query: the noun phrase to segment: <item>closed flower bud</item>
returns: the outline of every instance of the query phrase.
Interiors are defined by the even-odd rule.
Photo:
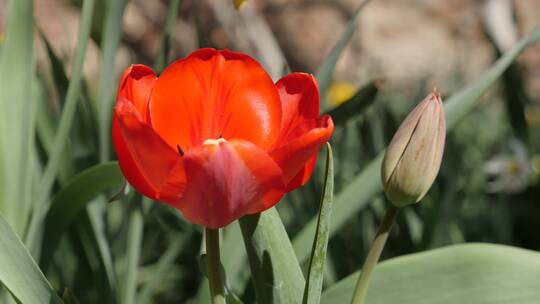
[[[389,200],[397,207],[402,207],[420,201],[430,188],[436,177],[440,168],[444,148],[446,127],[442,101],[439,93],[434,91],[421,102],[406,118],[395,134],[387,149],[383,160],[381,173],[384,190]]]

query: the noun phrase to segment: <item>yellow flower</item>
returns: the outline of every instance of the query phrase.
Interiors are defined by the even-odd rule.
[[[234,5],[236,9],[238,9],[248,1],[246,0],[233,0]]]
[[[351,83],[344,81],[335,81],[330,84],[327,93],[327,99],[329,104],[335,106],[339,105],[350,99],[356,92],[356,88]]]

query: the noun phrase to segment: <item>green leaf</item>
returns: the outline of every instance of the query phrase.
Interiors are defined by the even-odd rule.
[[[31,252],[37,253],[39,246],[39,234],[42,230],[41,224],[49,207],[49,200],[50,192],[63,157],[63,153],[67,142],[80,95],[84,59],[90,33],[91,23],[94,5],[94,0],[88,0],[83,3],[81,22],[71,79],[69,84],[65,101],[57,132],[54,141],[54,148],[50,156],[37,194],[35,211],[32,216],[25,241]]]
[[[110,140],[110,126],[112,107],[112,102],[116,83],[114,69],[117,49],[119,44],[122,32],[122,25],[123,15],[127,0],[106,1],[107,8],[106,12],[105,25],[103,30],[101,47],[102,51],[99,82],[99,135],[100,159],[102,162],[108,160],[109,156]]]
[[[62,303],[49,283],[18,237],[1,215],[0,218],[0,281],[21,304],[43,304]]]
[[[379,91],[380,81],[374,80],[376,81],[372,81],[363,87],[358,90],[352,97],[341,104],[333,108],[327,112],[332,118],[335,125],[342,125],[346,123],[350,118],[357,116],[363,112],[366,108],[374,102]]]
[[[343,51],[351,39],[353,34],[357,27],[358,16],[369,1],[370,0],[364,0],[357,10],[355,12],[342,33],[341,36],[332,50],[325,60],[321,65],[315,75],[318,81],[320,95],[324,102],[321,103],[321,107],[325,110],[328,106],[325,100],[327,90],[331,82],[335,67]]]
[[[123,276],[121,299],[121,303],[129,304],[134,303],[136,298],[137,277],[141,252],[143,233],[144,224],[142,210],[141,208],[137,206],[130,211],[129,223],[127,241],[127,256],[126,258],[127,262],[126,269]]]
[[[515,46],[501,57],[490,69],[485,72],[480,79],[450,97],[445,104],[445,112],[447,124],[447,132],[451,131],[460,119],[461,119],[472,110],[477,103],[480,97],[501,75],[522,51],[536,41],[540,39],[540,27],[536,27],[534,31],[524,38]],[[382,185],[380,181],[380,168],[383,156],[383,151],[378,156],[367,165],[364,170],[355,177],[349,183],[341,192],[336,195],[331,228],[330,233],[333,234],[343,225],[365,207],[371,198],[382,190]],[[311,237],[316,229],[317,222],[317,218],[312,218],[296,236],[293,240],[293,245],[299,261],[303,262],[309,257],[311,245]]]
[[[328,241],[330,235],[329,231],[332,211],[333,195],[334,180],[333,157],[331,145],[327,142],[327,152],[324,188],[322,193],[319,213],[318,218],[318,223],[313,245],[306,283],[304,291],[303,304],[316,304],[320,302],[324,273]]]
[[[371,162],[363,171],[347,184],[347,186],[339,193],[335,197],[334,201],[330,232],[331,236],[344,224],[359,211],[365,207],[371,198],[382,190],[382,186],[380,180],[380,168],[382,160],[382,155],[379,155],[376,159]],[[309,256],[313,234],[316,230],[317,222],[317,218],[311,219],[293,239],[293,246],[298,259],[301,262],[306,261]]]
[[[244,216],[239,220],[249,261],[257,299],[260,304],[270,303],[274,304],[297,303],[301,302],[305,280],[282,222],[276,209],[272,208],[260,214]]]
[[[476,304],[501,303],[537,303],[540,296],[540,254],[536,252],[505,246],[490,244],[461,244],[395,258],[381,263],[375,269],[367,296],[366,302],[372,304],[386,304],[390,303],[411,304],[437,304],[472,303]],[[349,303],[359,273],[355,273],[330,287],[323,295],[321,303]]]
[[[73,177],[59,193],[55,196],[48,213],[45,222],[42,256],[41,257],[41,263],[45,269],[48,264],[62,235],[73,222],[77,216],[86,206],[90,201],[106,190],[121,187],[124,181],[123,177],[118,166],[117,162],[110,162],[94,166],[85,170]]]
[[[163,277],[165,277],[167,272],[169,272],[179,254],[184,247],[187,243],[188,239],[187,237],[180,238],[182,239],[177,238],[171,243],[165,252],[159,259],[155,267],[155,270],[150,273],[146,281],[142,286],[138,294],[136,303],[143,304],[152,302],[151,299],[154,293],[157,292],[159,287],[162,283]]]
[[[33,95],[33,77],[35,66],[33,50],[33,0],[13,0],[8,2],[8,9],[6,27],[6,39],[2,46],[2,50],[0,58],[0,110],[0,212],[11,225],[17,233],[22,234],[26,226],[28,216],[30,212],[31,198],[32,157],[34,141],[34,129],[36,105]]]
[[[178,15],[179,9],[181,2],[180,0],[172,0],[170,3],[166,20],[160,47],[156,61],[154,65],[154,69],[159,73],[164,69],[169,62],[169,58],[168,57],[170,49],[171,37],[173,28]]]

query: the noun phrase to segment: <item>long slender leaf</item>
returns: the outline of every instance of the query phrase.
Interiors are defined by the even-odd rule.
[[[44,304],[63,303],[61,301],[25,247],[6,221],[0,216],[0,255],[0,281],[20,303],[27,304]]]
[[[325,266],[327,246],[330,234],[330,226],[333,198],[334,173],[333,164],[333,157],[331,145],[327,143],[327,150],[326,167],[324,187],[321,199],[319,215],[318,216],[318,224],[314,240],[306,283],[304,293],[303,304],[316,304],[320,302]]]
[[[41,224],[49,207],[49,195],[57,173],[59,165],[63,156],[63,152],[66,146],[67,140],[73,121],[78,100],[80,94],[83,64],[89,37],[94,6],[94,0],[88,0],[83,3],[81,23],[70,84],[69,85],[58,129],[54,141],[54,149],[49,158],[36,199],[36,209],[33,214],[25,241],[32,253],[38,253],[39,244],[39,234],[41,231]]]
[[[528,35],[509,51],[502,56],[492,67],[483,74],[481,78],[449,98],[445,104],[445,112],[447,124],[447,131],[450,132],[460,119],[472,110],[477,103],[480,97],[501,75],[522,51],[536,41],[540,39],[540,27],[537,27]],[[371,198],[382,190],[382,186],[380,180],[380,166],[383,156],[382,151],[377,157],[366,166],[364,170],[360,173],[336,196],[330,233],[333,234],[352,217],[365,207]],[[293,240],[293,246],[300,262],[305,261],[309,256],[311,245],[311,237],[316,229],[317,218],[312,218],[306,226],[297,234]]]
[[[141,208],[133,208],[130,215],[128,231],[127,250],[127,263],[124,275],[121,303],[130,304],[135,303],[137,282],[137,276],[141,252],[142,238],[144,225],[142,212]]]
[[[105,24],[103,30],[101,48],[102,46],[102,52],[99,83],[99,135],[100,159],[102,162],[108,160],[109,156],[110,138],[110,125],[114,88],[116,83],[115,80],[114,66],[116,55],[116,51],[119,44],[122,32],[122,19],[127,0],[107,1],[107,6]]]
[[[89,202],[104,191],[113,188],[119,188],[124,181],[123,177],[119,169],[117,162],[109,162],[92,167],[84,171],[73,177],[59,193],[55,197],[46,218],[45,223],[43,246],[41,261],[41,265],[46,268],[54,251],[57,247],[59,241],[62,235],[73,222],[78,214],[83,211],[87,204]]]
[[[34,68],[32,19],[34,7],[32,0],[13,0],[8,2],[8,9],[5,40],[3,44],[0,59],[0,106],[2,110],[0,114],[0,212],[13,227],[17,233],[22,234],[25,228],[30,210],[32,166],[31,165],[36,105],[32,96],[32,88]]]
[[[173,28],[178,15],[179,9],[181,2],[180,0],[172,0],[169,7],[162,38],[159,52],[154,65],[154,69],[158,72],[162,71],[168,63],[169,59],[168,57],[170,49],[171,37]]]
[[[320,96],[324,99],[328,88],[332,79],[333,73],[340,57],[343,51],[351,39],[353,34],[357,27],[357,23],[360,13],[363,9],[369,2],[369,0],[364,0],[357,10],[354,13],[338,41],[330,53],[322,64],[319,68],[316,74],[316,77],[318,81]],[[328,106],[324,100],[320,106],[325,110]]]
[[[429,251],[400,257],[383,262],[377,266],[372,278],[367,296],[366,303],[377,304],[397,303],[404,304],[443,304],[466,303],[482,304],[503,303],[537,303],[540,298],[540,253],[507,246],[488,244],[464,244],[451,246]],[[321,303],[349,303],[359,273],[355,273],[329,288],[323,295]]]
[[[167,271],[169,271],[175,260],[180,253],[182,248],[186,244],[187,238],[179,239],[172,242],[169,246],[165,252],[160,258],[157,263],[155,270],[148,276],[150,276],[146,282],[142,287],[137,297],[137,303],[143,304],[151,302],[151,298],[154,293],[161,283],[164,276]]]
[[[256,293],[258,303],[262,304],[269,303],[277,304],[294,303],[300,303],[302,298],[305,281],[299,265],[295,257],[291,244],[279,215],[274,207],[260,214],[245,216],[239,220],[249,261]]]

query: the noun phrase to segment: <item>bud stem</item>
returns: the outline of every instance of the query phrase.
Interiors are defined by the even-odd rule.
[[[206,243],[207,263],[207,267],[208,275],[212,304],[226,304],[225,298],[224,287],[221,276],[220,250],[219,245],[219,229],[213,229],[205,228],[206,236]]]
[[[379,227],[374,240],[362,267],[361,271],[352,299],[352,304],[364,304],[371,275],[380,257],[382,251],[384,247],[390,231],[396,218],[399,209],[393,206],[389,206]]]

